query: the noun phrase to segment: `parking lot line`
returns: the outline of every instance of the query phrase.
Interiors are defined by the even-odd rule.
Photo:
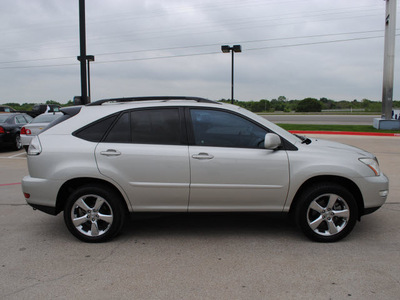
[[[0,156],[0,158],[5,159],[26,159],[26,154],[25,152],[21,152],[10,156]],[[19,156],[24,156],[22,157]]]
[[[20,185],[22,183],[20,182],[16,183],[12,183],[0,184],[0,187],[3,186],[18,185]]]

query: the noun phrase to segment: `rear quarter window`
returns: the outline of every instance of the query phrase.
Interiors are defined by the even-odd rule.
[[[90,124],[74,132],[73,135],[77,137],[88,141],[95,142],[100,142],[108,130],[115,120],[117,116],[118,115],[113,115]]]

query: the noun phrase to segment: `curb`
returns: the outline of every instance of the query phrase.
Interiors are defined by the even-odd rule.
[[[369,132],[356,132],[336,131],[312,131],[294,130],[289,130],[290,133],[303,134],[317,134],[336,135],[349,135],[368,136],[383,136],[388,137],[386,136],[395,137],[400,137],[400,133],[389,133]]]

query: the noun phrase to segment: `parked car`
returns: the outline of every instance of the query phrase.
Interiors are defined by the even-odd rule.
[[[29,175],[22,179],[22,187],[26,202],[36,209],[55,215],[63,211],[66,226],[74,236],[86,242],[101,242],[111,239],[121,230],[127,213],[159,212],[284,212],[292,216],[305,235],[313,240],[321,242],[335,242],[347,236],[361,217],[378,209],[386,200],[388,193],[388,178],[381,172],[376,156],[366,151],[339,143],[293,135],[265,119],[242,108],[205,99],[189,97],[147,97],[143,98],[106,99],[83,106],[62,109],[63,115],[38,136],[33,138],[28,150]]]
[[[0,105],[0,113],[5,113],[16,112],[14,109],[8,106]]]
[[[32,108],[32,110],[28,110],[24,111],[21,110],[17,112],[25,113],[29,115],[34,118],[41,114],[45,113],[49,113],[60,112],[61,107],[60,105],[52,104],[35,104]]]
[[[52,104],[37,104],[33,106],[31,113],[35,115],[33,116],[37,116],[41,114],[46,113],[60,112],[61,107],[60,105]]]
[[[22,127],[20,133],[21,141],[22,145],[26,150],[27,152],[29,144],[32,138],[37,135],[43,130],[53,121],[64,115],[60,112],[57,113],[45,113],[38,116],[31,120],[31,122]]]
[[[2,147],[11,146],[15,150],[21,150],[22,146],[20,135],[20,130],[24,125],[33,119],[28,115],[23,113],[2,113],[0,116],[0,146]]]

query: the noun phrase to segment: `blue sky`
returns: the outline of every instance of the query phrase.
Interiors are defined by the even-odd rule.
[[[235,55],[235,98],[243,101],[276,98],[282,95],[289,99],[318,98],[325,97],[336,100],[370,99],[380,102],[382,91],[385,1],[377,0],[254,0],[186,1],[86,0],[87,54],[95,55],[96,61],[91,64],[91,91],[93,100],[112,97],[160,95],[177,95],[198,96],[213,99],[230,98],[231,56],[220,51],[221,45],[241,44],[242,52]],[[15,0],[0,2],[0,28],[2,39],[0,43],[0,103],[13,102],[42,102],[50,99],[65,103],[80,93],[80,77],[79,62],[75,59],[79,54],[79,0]],[[399,65],[395,64],[394,99],[400,98],[396,83],[399,77]],[[400,53],[396,50],[397,60]]]

